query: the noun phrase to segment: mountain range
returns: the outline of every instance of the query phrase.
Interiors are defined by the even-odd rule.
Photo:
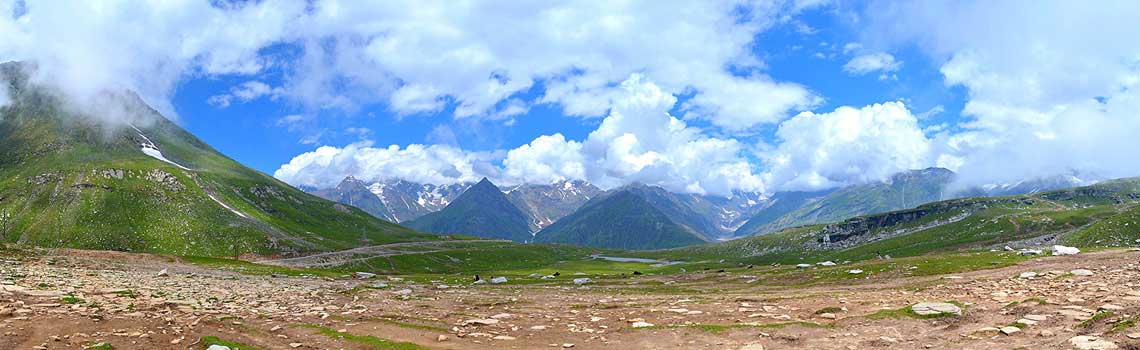
[[[527,184],[508,187],[496,187],[511,205],[507,206],[496,196],[488,195],[492,185],[487,180],[486,193],[469,198],[462,208],[502,208],[511,212],[507,217],[515,218],[514,208],[524,213],[525,225],[514,219],[491,225],[493,212],[450,211],[448,215],[433,215],[427,220],[416,222],[400,221],[413,228],[436,233],[464,233],[478,236],[510,239],[522,242],[554,242],[612,248],[637,246],[641,249],[653,249],[767,234],[792,227],[840,221],[857,216],[905,209],[940,200],[973,196],[1017,195],[1078,186],[1092,182],[1072,176],[1051,177],[1008,184],[967,187],[963,190],[953,190],[958,176],[948,169],[929,168],[899,173],[883,181],[827,190],[778,192],[768,196],[758,193],[735,192],[730,196],[720,196],[676,193],[654,186],[635,184],[605,191],[583,181],[562,181],[548,185]],[[380,187],[349,177],[334,189],[316,190],[312,193],[347,204],[355,205],[381,218],[391,220],[383,201],[373,200],[377,192],[365,190]],[[440,198],[436,205],[447,202],[451,197],[425,192],[436,191],[444,187],[405,183],[403,196],[411,198]],[[628,212],[638,214],[640,223],[621,222],[622,218],[600,212]],[[645,229],[616,235],[613,231],[614,227]],[[655,243],[649,244],[620,242],[612,237]],[[657,235],[677,238],[678,242],[662,242]],[[621,200],[606,200],[615,193],[623,193]],[[558,224],[563,218],[573,222]],[[591,233],[600,237],[582,237]],[[468,185],[462,184],[452,188],[463,188]],[[525,229],[531,236],[521,234]]]

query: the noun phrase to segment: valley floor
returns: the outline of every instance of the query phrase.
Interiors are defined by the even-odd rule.
[[[764,267],[738,267],[663,275],[602,278],[581,286],[573,284],[574,271],[564,271],[557,279],[515,278],[501,285],[472,285],[466,276],[355,279],[323,276],[293,277],[240,273],[162,256],[66,250],[4,255],[0,268],[0,349],[205,349],[209,343],[244,349],[523,349],[552,348],[599,349],[1109,349],[1140,349],[1140,328],[1134,326],[1140,313],[1140,251],[1108,250],[1069,256],[1035,258],[991,269],[927,276],[866,272],[847,278],[779,286],[765,281]],[[943,317],[921,317],[908,307],[921,302],[949,302],[959,306],[963,314]],[[901,265],[922,263],[930,257],[896,261]],[[1022,278],[1024,272],[1036,272],[1038,276]]]

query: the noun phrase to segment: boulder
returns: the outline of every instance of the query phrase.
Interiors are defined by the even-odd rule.
[[[1069,339],[1069,343],[1073,346],[1074,349],[1083,350],[1107,350],[1118,349],[1119,347],[1112,342],[1100,338],[1095,336],[1076,336]]]
[[[1081,252],[1078,248],[1059,245],[1054,245],[1052,249],[1052,255],[1056,256],[1069,255],[1075,255]]]
[[[933,315],[948,314],[961,315],[961,308],[956,305],[950,303],[932,302],[922,302],[912,306],[911,309],[915,314],[926,316],[927,315]]]

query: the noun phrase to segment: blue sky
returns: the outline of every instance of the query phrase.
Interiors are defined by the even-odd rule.
[[[329,186],[349,175],[375,181],[397,178],[420,182],[449,183],[488,177],[502,184],[587,180],[607,188],[639,181],[683,192],[720,194],[827,188],[881,180],[901,171],[940,165],[959,172],[963,182],[982,184],[1061,174],[1100,178],[1138,175],[1140,166],[1126,150],[1135,148],[1126,132],[1140,128],[1134,109],[1140,52],[1124,39],[1140,34],[1131,22],[1140,8],[1129,1],[1088,8],[1065,2],[897,1],[830,2],[825,0],[672,2],[403,2],[293,1],[229,2],[173,1],[135,5],[116,0],[96,1],[80,6],[0,0],[0,11],[13,14],[0,22],[0,59],[36,61],[44,67],[40,79],[81,101],[103,89],[133,89],[155,107],[213,146],[241,162],[296,185]]]

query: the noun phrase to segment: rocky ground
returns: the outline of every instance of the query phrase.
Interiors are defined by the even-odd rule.
[[[554,281],[513,280],[503,284],[433,283],[429,277],[381,277],[370,279],[256,276],[184,264],[165,257],[107,252],[57,251],[6,257],[0,263],[0,349],[206,349],[210,343],[245,349],[525,349],[546,348],[615,349],[1140,349],[1140,328],[1131,326],[1140,309],[1140,251],[1115,250],[1034,259],[1009,267],[942,276],[913,277],[879,276],[801,286],[770,286],[744,269],[663,276],[641,276],[576,285],[570,272]]]

